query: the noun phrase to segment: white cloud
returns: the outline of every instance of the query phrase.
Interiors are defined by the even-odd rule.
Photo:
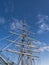
[[[38,17],[38,24],[40,24],[44,22],[47,22],[49,19],[49,17],[46,15],[42,15],[40,14],[36,17]]]
[[[34,44],[40,47],[46,46],[46,43],[42,42],[38,40],[34,40],[33,39],[32,44]]]
[[[39,13],[38,18],[38,23],[37,21],[39,28],[40,29],[36,32],[40,34],[46,31],[49,31],[49,27],[47,23],[48,21],[49,23],[49,17],[45,15],[40,15]]]
[[[40,49],[34,49],[34,51],[41,52],[43,52],[48,51],[49,53],[49,46],[44,46],[42,47],[38,48]]]
[[[39,42],[41,41],[35,40],[31,42],[37,45],[41,45],[43,43]]]
[[[49,51],[49,46],[45,46],[40,48],[39,47],[39,51],[44,52],[45,51]]]
[[[42,23],[39,27],[39,29],[37,33],[40,33],[38,34],[45,32],[45,31],[49,31],[49,27],[46,23]]]
[[[38,48],[40,49],[34,49],[34,51],[41,52],[45,52],[45,51],[49,52],[49,46],[44,46],[42,47]]]
[[[39,52],[37,51],[41,52],[48,51],[49,53],[49,45],[48,45],[45,43],[38,40],[33,40],[32,44],[33,43],[34,45],[35,43],[38,49],[34,49],[34,51],[36,51]]]
[[[11,30],[16,30],[16,28],[22,28],[22,21],[20,19],[20,21],[16,19],[15,18],[10,26]]]

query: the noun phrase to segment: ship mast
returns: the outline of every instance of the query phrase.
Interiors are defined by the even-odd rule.
[[[36,56],[36,53],[39,53],[38,48],[37,46],[32,43],[33,40],[30,35],[35,34],[31,32],[29,32],[31,31],[26,28],[29,27],[26,23],[25,19],[24,22],[18,25],[22,25],[22,28],[15,28],[18,30],[22,31],[21,34],[19,34],[15,32],[10,31],[10,32],[12,35],[16,35],[16,36],[20,37],[21,41],[17,40],[19,41],[13,40],[9,40],[11,39],[6,38],[7,41],[12,43],[16,45],[15,46],[19,48],[20,49],[22,49],[20,51],[9,49],[6,48],[10,46],[9,45],[3,49],[9,52],[18,54],[20,57],[19,56],[17,65],[35,65],[35,61],[36,59],[40,59],[38,58],[40,57]],[[35,53],[35,55],[32,54]],[[21,56],[21,60],[20,58]],[[33,61],[34,63],[32,63]],[[20,32],[19,31],[19,33],[20,33]],[[36,50],[36,51],[35,52],[35,50]]]

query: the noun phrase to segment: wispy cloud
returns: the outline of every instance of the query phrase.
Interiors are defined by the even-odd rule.
[[[32,43],[36,45],[36,46],[40,48],[36,49],[33,50],[35,51],[43,52],[48,51],[49,53],[49,45],[48,45],[44,42],[42,42],[38,40],[34,40]]]
[[[37,45],[41,45],[43,43],[37,40],[33,40],[32,43]]]
[[[40,15],[39,13],[38,18],[38,23],[37,23],[39,27],[39,30],[36,32],[40,34],[46,31],[49,31],[49,27],[47,23],[49,21],[49,17],[45,15]]]
[[[39,29],[37,33],[41,34],[42,33],[46,31],[49,31],[49,26],[47,24],[43,23],[39,26]]]
[[[45,51],[49,52],[49,46],[45,45],[47,46],[40,47],[39,49],[34,49],[34,51],[41,52],[45,52]]]
[[[20,20],[19,22],[19,20],[14,18],[14,19],[10,26],[11,30],[16,30],[16,28],[22,28],[22,21]]]
[[[44,52],[45,51],[49,51],[49,46],[45,46],[40,48],[39,47],[39,51]]]
[[[46,46],[46,43],[42,42],[38,40],[34,40],[33,42],[32,40],[32,43],[41,47],[42,46]]]
[[[49,19],[49,17],[46,15],[44,15],[38,14],[37,18],[38,16],[38,24],[41,24],[48,21]]]

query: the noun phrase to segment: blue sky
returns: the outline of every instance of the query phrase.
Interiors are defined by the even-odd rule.
[[[33,28],[31,30],[36,33],[35,34],[33,37],[38,40],[39,40],[41,41],[37,43],[41,43],[41,47],[43,45],[45,45],[45,47],[42,47],[42,51],[40,55],[41,60],[41,64],[39,65],[49,65],[49,60],[48,62],[49,58],[49,0],[0,0],[0,39],[5,37],[9,35],[9,31],[15,29],[15,25],[16,23],[18,27],[21,21],[23,22],[24,19],[26,19],[26,23]],[[0,40],[0,49],[5,47],[6,44],[7,46],[6,41],[2,40],[4,41]]]

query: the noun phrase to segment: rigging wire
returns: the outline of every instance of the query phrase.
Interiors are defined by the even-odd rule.
[[[0,39],[0,41],[1,41],[12,36],[14,34],[10,34],[12,35],[9,35]]]
[[[22,58],[19,54],[18,61],[17,65],[19,65],[20,62]]]
[[[12,44],[8,44],[7,46],[2,49],[2,51],[6,49],[14,43],[10,43]],[[15,41],[18,40],[21,35],[19,37],[15,39]]]

